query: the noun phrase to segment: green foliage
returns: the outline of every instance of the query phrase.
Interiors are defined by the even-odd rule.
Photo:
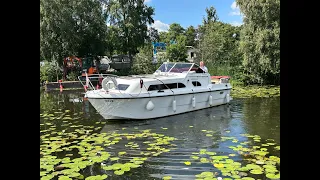
[[[167,41],[174,40],[178,41],[177,40],[178,36],[182,35],[183,34],[185,30],[184,29],[180,24],[176,23],[172,23],[169,28],[167,36]]]
[[[186,45],[189,46],[195,46],[196,42],[195,41],[196,35],[196,31],[194,27],[193,26],[189,26],[186,31],[185,33],[186,39]]]
[[[205,10],[206,12],[206,16],[207,14],[206,18],[203,18],[203,24],[205,25],[211,22],[216,22],[218,19],[218,17],[216,9],[212,6],[210,8],[206,8]]]
[[[63,57],[71,55],[79,55],[79,56],[88,54],[99,55],[103,52],[104,48],[106,24],[105,23],[100,2],[95,0],[81,0],[83,1],[71,0],[67,1],[61,0],[40,0],[40,56],[47,60],[57,60],[60,65],[62,65]]]
[[[185,45],[186,40],[186,36],[182,35],[178,35],[180,36],[177,36],[177,42],[176,44],[172,44],[167,47],[167,58],[171,61],[178,61],[182,62],[186,61],[187,55],[187,49]]]
[[[152,27],[150,27],[148,31],[148,36],[149,38],[147,39],[151,42],[158,42],[160,38],[158,31],[158,30]]]
[[[116,48],[123,54],[129,54],[130,58],[138,52],[137,48],[143,46],[145,42],[148,38],[147,31],[147,24],[150,24],[154,22],[152,15],[154,15],[154,9],[144,4],[144,0],[110,0],[108,3],[108,9],[107,7],[108,16],[107,20],[109,21],[110,25],[118,28],[117,35],[117,41],[119,42],[119,46]]]
[[[203,58],[209,70],[210,74],[219,75],[228,75],[232,76],[240,72],[241,72],[240,66],[242,62],[241,54],[238,49],[239,43],[237,36],[233,36],[240,34],[240,29],[229,24],[224,23],[220,22],[210,22],[203,26],[203,30],[204,34],[202,35],[200,51],[200,55],[197,56],[197,63],[199,58]]]
[[[148,44],[141,48],[139,48],[139,53],[137,53],[134,59],[134,61],[131,74],[148,74],[153,73],[156,69],[157,67],[153,64],[152,63],[153,53],[152,49],[153,49],[152,45],[150,45]]]
[[[259,1],[249,0],[237,0],[240,9],[244,15],[244,24],[241,33],[241,38],[240,49],[243,54],[243,64],[246,74],[245,79],[248,83],[271,84],[278,84],[280,80],[280,0],[271,1],[257,0]]]
[[[59,68],[55,62],[45,62],[44,66],[40,66],[40,82],[48,81],[51,82],[56,82],[57,80],[57,74],[58,76],[58,80],[62,78],[62,72],[60,68]]]
[[[76,81],[79,79],[77,77],[80,75],[76,72],[75,71],[71,71],[67,76],[67,80],[70,81]]]
[[[169,43],[168,39],[170,38],[167,38],[168,34],[168,32],[162,31],[163,32],[159,32],[159,41],[162,42]]]

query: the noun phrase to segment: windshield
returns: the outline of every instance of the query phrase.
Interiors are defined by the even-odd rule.
[[[180,73],[189,71],[190,67],[194,64],[190,63],[176,63],[170,71],[171,72]]]
[[[175,63],[164,63],[156,70],[160,70],[162,72],[167,72],[172,68]]]
[[[189,71],[189,70],[193,65],[193,63],[168,63],[166,62],[162,64],[158,69],[159,71],[164,72],[180,73]]]

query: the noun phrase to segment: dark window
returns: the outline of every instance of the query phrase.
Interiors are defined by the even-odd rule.
[[[130,85],[124,84],[118,84],[118,90],[123,90],[123,91],[127,89],[129,86]]]
[[[201,86],[201,83],[197,81],[192,81],[192,84],[195,86]]]
[[[182,83],[178,83],[178,88],[185,88],[186,86]]]
[[[161,90],[159,89],[160,87],[159,86],[161,85],[150,85],[148,89],[148,91]]]
[[[168,89],[173,89],[177,88],[177,83],[173,83],[169,84],[166,84],[165,88],[164,89],[170,88]]]
[[[171,84],[167,84],[163,85],[165,84],[150,85],[148,89],[148,91],[161,90],[170,88],[168,89],[176,89],[178,84],[178,88],[182,88],[187,87],[182,83],[169,83]]]

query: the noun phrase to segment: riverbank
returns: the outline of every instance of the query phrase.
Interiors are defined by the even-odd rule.
[[[275,97],[280,96],[280,86],[268,85],[270,86],[251,85],[245,86],[241,84],[233,83],[232,84],[231,96],[234,98],[242,98],[261,97]],[[63,82],[63,90],[76,90],[83,89],[83,87],[80,82]],[[43,88],[47,90],[60,90],[59,83],[50,83],[46,85]]]
[[[231,92],[231,96],[234,98],[242,98],[261,97],[276,97],[280,96],[280,86],[275,86],[271,85],[267,86],[253,85],[243,86],[245,85],[233,85]]]

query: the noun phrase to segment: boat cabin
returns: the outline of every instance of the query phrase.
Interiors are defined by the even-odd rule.
[[[108,91],[116,93],[120,91],[123,93],[149,93],[170,92],[189,91],[195,89],[202,88],[206,88],[211,82],[210,74],[203,71],[197,64],[193,63],[171,62],[164,62],[153,74],[145,75],[136,75],[124,77],[118,77],[114,80],[106,78],[103,83],[103,88]]]

